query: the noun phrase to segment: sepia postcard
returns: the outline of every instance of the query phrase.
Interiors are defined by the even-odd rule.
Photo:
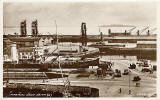
[[[133,0],[129,1],[118,0],[114,1],[77,1],[48,1],[31,1],[25,2],[8,0],[10,1],[3,1],[3,33],[1,33],[3,38],[3,59],[2,63],[3,79],[2,87],[3,93],[2,92],[3,99],[20,98],[27,98],[31,99],[36,98],[82,98],[99,98],[103,97],[108,98],[126,97],[133,98],[152,98],[157,99],[158,95],[158,77],[157,72],[158,59],[157,55],[158,51],[158,24],[157,26],[158,18],[158,5],[156,0],[147,1],[143,0],[137,1]]]

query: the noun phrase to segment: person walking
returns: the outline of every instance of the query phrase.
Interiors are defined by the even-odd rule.
[[[120,87],[119,92],[120,94],[122,91]]]

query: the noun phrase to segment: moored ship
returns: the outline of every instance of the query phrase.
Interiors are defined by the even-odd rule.
[[[90,45],[92,47],[99,48],[100,52],[110,53],[114,53],[117,54],[115,53],[122,54],[154,54],[155,56],[156,52],[156,41],[137,41],[137,43],[124,43],[126,44],[122,43],[106,43],[108,44],[103,43],[99,43]]]
[[[61,60],[61,67],[64,68],[76,68],[74,69],[78,68],[76,69],[81,68],[88,68],[90,66],[97,66],[99,63],[99,58],[93,58],[79,59],[81,58],[75,59],[70,59],[66,58],[65,60]],[[21,63],[16,64],[10,63],[4,63],[3,67],[6,68],[37,68],[41,69],[48,70],[48,68],[55,69],[53,68],[58,68],[58,61],[54,60],[56,61],[52,61],[49,63],[40,64],[32,63],[34,64],[28,63],[23,63],[19,64]]]
[[[156,52],[156,41],[139,41],[135,44],[134,45],[136,46],[132,46],[131,44],[131,46],[127,44],[123,47],[112,47],[108,48],[112,51],[115,51],[121,53],[136,54],[141,54],[139,55],[144,54],[154,54],[155,56]]]

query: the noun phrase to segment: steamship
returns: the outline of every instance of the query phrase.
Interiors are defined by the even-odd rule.
[[[108,31],[109,34],[107,38],[104,39],[106,40],[105,42],[102,35],[102,31],[100,34],[100,38],[101,36],[100,42],[94,43],[88,46],[92,47],[99,48],[100,52],[110,53],[127,54],[141,54],[139,53],[146,54],[156,54],[156,35],[150,35],[151,30],[152,31],[155,31],[156,29],[156,28],[147,31],[147,35],[141,35],[139,34],[146,30],[149,27],[145,27],[145,28],[141,30],[141,32],[138,29],[137,34],[138,35],[131,35],[131,30],[135,29],[135,27],[131,29],[130,29],[128,33],[125,29],[125,32],[123,33],[124,32],[120,33],[115,33],[110,31],[112,30],[110,28]]]
[[[94,51],[89,50],[86,48],[87,44],[86,24],[87,23],[82,23],[81,28],[82,37],[81,38],[82,43],[81,50],[77,53],[68,51],[62,52],[62,50],[59,50],[59,52],[56,52],[58,47],[54,48],[56,50],[52,50],[52,52],[44,54],[45,53],[40,53],[45,51],[43,48],[44,44],[41,48],[39,43],[40,38],[38,36],[38,31],[37,24],[38,26],[37,20],[32,22],[32,36],[27,36],[26,24],[26,20],[20,23],[21,32],[21,36],[16,35],[15,37],[9,37],[9,41],[10,40],[14,42],[14,45],[12,42],[12,51],[13,60],[17,62],[15,63],[5,63],[4,61],[4,67],[5,69],[7,65],[8,68],[38,68],[47,70],[45,69],[48,68],[58,68],[57,57],[60,56],[62,57],[60,58],[64,58],[66,59],[61,60],[61,67],[64,68],[86,68],[90,66],[98,65],[99,59],[100,58],[88,58],[86,57],[90,57],[93,55],[97,55],[98,52],[99,54],[99,50],[97,49],[92,50]],[[50,62],[46,62],[47,57],[48,58],[50,58]],[[57,43],[58,38],[58,34],[54,41],[56,41]],[[43,44],[46,41],[42,41]],[[65,58],[66,55],[69,56]],[[74,59],[69,59],[70,57]],[[55,45],[56,47],[56,42]],[[40,50],[41,49],[41,52]]]
[[[68,79],[68,75],[64,73],[63,68],[86,68],[90,66],[91,65],[97,65],[99,62],[99,58],[92,59],[82,58],[78,58],[70,60],[69,58],[68,58],[64,60],[60,59],[60,56],[58,51],[58,55],[49,62],[44,62],[46,61],[39,60],[40,56],[36,49],[37,47],[30,48],[34,50],[34,54],[26,57],[31,59],[27,60],[29,59],[22,59],[20,63],[17,60],[17,56],[21,55],[19,54],[17,55],[16,49],[16,45],[12,45],[12,51],[11,56],[12,54],[13,61],[11,62],[4,61],[3,68],[4,81],[6,81],[6,83],[4,82],[3,92],[3,96],[6,97],[98,97],[99,95],[99,91],[98,89],[86,86],[72,86],[70,85],[70,81]],[[8,83],[10,79],[14,80],[19,79],[33,79],[31,80],[40,79],[52,79],[55,78],[59,78],[63,79],[63,82],[58,82],[57,84],[51,83],[30,83],[20,82]],[[25,21],[21,23],[21,30],[22,36],[26,36],[26,21]],[[82,34],[86,36],[86,24],[82,22]],[[18,45],[19,51],[20,53],[20,47],[24,45],[20,42],[22,41],[25,42],[23,37],[21,41],[16,41]],[[50,70],[50,69],[55,68],[60,69],[60,73],[55,73]],[[33,31],[33,36],[34,38],[37,34],[37,28],[33,28],[32,33]],[[33,27],[37,25],[37,21],[36,21],[32,23]],[[86,46],[86,41],[82,41],[82,45]],[[32,41],[34,46],[35,41],[31,39],[28,42]],[[57,38],[57,50],[58,48],[58,36]],[[87,37],[83,36],[82,39],[86,38]],[[44,56],[45,60],[47,59]]]
[[[133,43],[129,44],[125,43],[127,44],[125,44],[111,43],[99,45],[90,45],[97,48],[99,48],[100,52],[110,53],[114,53],[115,51],[115,53],[124,54],[141,54],[139,53],[144,54],[156,54],[156,41],[137,41],[139,42],[132,44]]]

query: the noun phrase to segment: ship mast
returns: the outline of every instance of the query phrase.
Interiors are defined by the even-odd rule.
[[[57,26],[56,21],[55,19],[56,32],[57,43],[57,47],[58,57],[58,65],[61,72],[61,73],[63,80],[63,84],[64,82],[64,77],[62,69],[60,65],[60,59],[59,46],[59,41],[57,31]]]
[[[57,30],[57,24],[55,19],[56,32],[57,40],[57,45],[58,59],[58,65],[61,72],[62,77],[65,89],[64,92],[65,96],[64,94],[65,97],[69,97],[69,89],[70,83],[68,79],[68,76],[67,78],[67,82],[65,82],[64,78],[63,71],[60,64],[60,58],[59,45],[59,40]]]

